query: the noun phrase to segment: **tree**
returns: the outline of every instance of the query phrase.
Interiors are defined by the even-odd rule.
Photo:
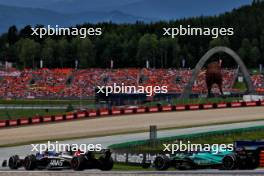
[[[43,59],[44,63],[46,63],[48,67],[52,66],[53,65],[53,61],[55,57],[54,51],[55,52],[56,43],[51,38],[47,38],[44,42],[43,47],[42,45],[41,55],[41,59]]]
[[[171,39],[169,38],[161,38],[159,42],[159,51],[161,59],[161,67],[167,67],[168,53],[171,46]]]
[[[220,37],[216,38],[210,41],[209,45],[209,49],[210,49],[217,46],[225,46],[229,47],[230,45],[230,43],[228,37]]]
[[[155,68],[155,63],[157,55],[158,42],[157,37],[155,34],[146,34],[142,36],[139,41],[138,48],[137,56],[140,62],[141,60],[144,61],[151,59],[152,59],[152,63]]]
[[[251,48],[249,57],[251,61],[251,66],[253,67],[257,67],[258,65],[258,63],[262,62],[260,61],[261,57],[261,54],[259,48],[256,46]]]
[[[247,65],[252,66],[252,64],[251,64],[252,62],[249,62],[249,60],[252,61],[254,60],[250,60],[255,58],[250,58],[251,50],[252,47],[250,41],[246,38],[242,40],[241,46],[238,51],[239,54],[242,59]],[[254,62],[255,64],[255,61]]]
[[[77,56],[79,60],[79,64],[80,68],[84,68],[91,67],[95,65],[94,54],[95,54],[94,50],[93,45],[90,40],[89,38],[81,39],[77,37],[72,42],[72,43],[74,47],[76,52],[76,56]]]
[[[16,47],[19,59],[20,62],[23,63],[23,67],[30,67],[34,68],[36,66],[35,62],[38,57],[38,56],[40,52],[40,44],[35,42],[34,40],[28,39],[21,39],[16,43]]]
[[[16,26],[11,26],[8,31],[8,43],[11,45],[15,44],[15,43],[18,39],[18,32]]]
[[[59,62],[60,67],[63,68],[67,60],[66,61],[67,57],[67,53],[69,46],[69,45],[68,41],[64,38],[63,38],[57,42],[56,50],[57,58]]]

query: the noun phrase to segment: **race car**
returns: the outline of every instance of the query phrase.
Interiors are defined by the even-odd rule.
[[[37,169],[41,170],[42,169],[46,169],[50,170],[54,169],[58,170],[59,169],[71,169],[71,163],[72,155],[67,154],[63,153],[58,153],[50,151],[44,151],[46,152],[42,153],[31,154],[22,159],[17,155],[14,155],[9,158],[8,162],[5,160],[2,165],[4,167],[8,166],[11,169],[17,169],[21,167],[23,167],[27,170],[33,170]]]
[[[95,152],[89,151],[83,154],[81,151],[71,152],[59,152],[59,153],[47,151],[42,154],[40,153],[32,154],[27,156],[22,160],[18,155],[14,155],[10,157],[8,161],[7,160],[3,161],[2,166],[7,168],[7,166],[11,169],[17,169],[23,167],[27,170],[33,170],[37,169],[40,170],[44,169],[51,170],[72,169],[77,170],[92,169],[111,170],[113,167],[113,162],[110,150],[103,150],[100,152]],[[99,156],[98,159],[94,156]]]
[[[226,170],[243,169],[256,169],[260,164],[260,160],[263,160],[263,156],[262,154],[264,150],[264,141],[238,141],[234,142],[234,152],[225,156],[222,161],[222,168]]]
[[[73,157],[71,161],[71,165],[72,169],[76,170],[93,169],[99,169],[105,171],[111,170],[113,167],[114,162],[113,161],[110,150],[103,150],[103,152],[87,152],[84,154],[77,155]]]
[[[158,155],[155,159],[153,163],[154,168],[158,170],[166,170],[170,167],[175,167],[175,169],[180,170],[190,170],[204,168],[220,168],[222,165],[222,159],[227,155],[231,153],[230,151],[220,151],[216,153],[214,152],[200,152],[182,153],[178,153],[170,157],[169,157],[165,155]]]

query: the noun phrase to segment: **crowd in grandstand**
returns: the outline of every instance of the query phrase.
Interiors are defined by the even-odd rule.
[[[169,93],[181,93],[188,82],[192,74],[192,70],[188,69],[138,69],[134,68],[124,69],[99,69],[99,68],[75,70],[75,69],[66,68],[64,69],[36,69],[38,70],[26,69],[21,71],[13,69],[4,70],[0,71],[0,97],[5,98],[43,98],[47,97],[70,98],[87,97],[95,95],[95,89],[97,86],[118,84],[133,85],[141,85],[146,86],[150,85],[167,86]],[[236,70],[230,69],[222,69],[223,79],[223,91],[228,92],[235,91],[232,88],[236,78]],[[193,86],[193,92],[198,93],[206,93],[205,74],[200,73]],[[257,91],[262,91],[264,87],[264,82],[263,75],[258,74],[251,76],[252,81]],[[218,88],[214,86],[213,91],[217,92]]]

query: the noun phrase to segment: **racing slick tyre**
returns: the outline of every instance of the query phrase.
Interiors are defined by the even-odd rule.
[[[170,160],[167,156],[163,155],[160,155],[156,157],[154,161],[154,166],[156,170],[167,170],[170,166]]]
[[[13,155],[15,156],[11,156],[8,161],[8,165],[10,169],[18,169],[18,168],[20,165],[20,160],[18,155]]]
[[[238,168],[238,160],[236,155],[234,154],[230,154],[225,156],[224,157],[222,160],[222,169],[225,170],[234,170]]]
[[[107,171],[112,170],[114,163],[112,157],[108,158],[102,157],[102,155],[99,159],[99,163],[98,161],[99,165],[99,169],[103,171]]]
[[[29,155],[25,157],[24,162],[24,168],[27,170],[34,170],[36,167],[36,156],[34,155]]]
[[[82,155],[78,155],[80,156],[74,156],[71,161],[71,166],[73,170],[79,171],[84,170],[85,161],[85,157]]]

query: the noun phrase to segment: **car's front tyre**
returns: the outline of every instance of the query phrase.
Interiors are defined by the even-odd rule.
[[[156,170],[167,170],[170,166],[170,160],[167,156],[163,155],[160,155],[156,157],[154,161],[154,166]]]

